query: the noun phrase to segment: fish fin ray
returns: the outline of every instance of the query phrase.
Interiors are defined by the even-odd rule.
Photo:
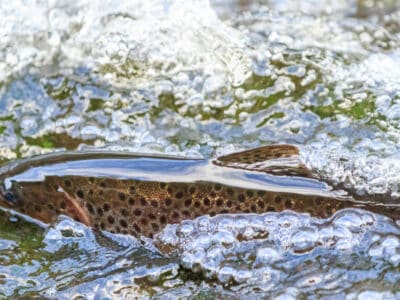
[[[298,147],[286,144],[281,144],[279,145],[271,145],[234,153],[219,157],[212,162],[216,165],[253,171],[263,172],[274,175],[283,176],[294,176],[310,178],[315,178],[315,174],[305,166],[305,164],[301,161]]]

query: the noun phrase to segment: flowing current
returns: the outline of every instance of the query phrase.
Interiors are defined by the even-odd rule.
[[[400,8],[397,1],[313,1],[226,1],[222,0],[80,1],[0,1],[0,162],[52,151],[93,149],[118,150],[209,158],[266,144],[288,143],[300,146],[303,162],[336,185],[352,189],[360,196],[400,197]],[[230,298],[325,299],[400,299],[400,226],[388,218],[360,210],[342,210],[327,220],[293,212],[203,217],[167,227],[154,241],[139,241],[132,237],[94,231],[63,216],[49,226],[0,211],[0,298],[115,299],[153,298],[158,299],[191,298],[198,299]]]

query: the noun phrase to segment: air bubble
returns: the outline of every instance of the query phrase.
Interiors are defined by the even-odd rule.
[[[314,249],[317,244],[318,238],[318,233],[316,232],[316,228],[307,228],[301,227],[297,229],[297,231],[291,236],[292,248],[293,246],[293,251],[299,253],[303,253],[309,251],[310,249]]]

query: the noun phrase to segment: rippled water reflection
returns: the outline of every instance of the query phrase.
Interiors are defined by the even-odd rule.
[[[206,157],[271,143],[294,143],[301,147],[303,160],[334,184],[353,189],[359,194],[399,196],[400,36],[400,11],[397,1],[386,0],[378,1],[210,1],[201,0],[107,1],[17,1],[0,4],[0,161],[52,151],[96,148],[177,154],[193,157]],[[398,298],[400,239],[397,225],[381,216],[353,210],[340,212],[328,220],[315,220],[306,215],[286,213],[249,216],[204,218],[170,227],[157,241],[159,249],[173,250],[168,257],[150,245],[144,246],[133,238],[94,232],[65,218],[49,229],[13,218],[3,212],[0,220],[0,280],[2,297],[33,296],[68,298],[158,297],[195,295],[198,299],[242,295],[282,297],[288,299],[306,296],[317,298],[335,297],[353,299]]]

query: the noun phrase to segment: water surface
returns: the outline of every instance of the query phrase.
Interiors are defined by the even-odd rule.
[[[273,143],[290,143],[300,146],[303,161],[337,185],[354,189],[361,197],[366,194],[399,196],[400,94],[400,11],[397,1],[386,0],[378,1],[210,1],[201,0],[103,1],[16,1],[0,2],[0,158],[2,162],[52,151],[97,149],[171,154],[194,158],[204,158]],[[154,243],[144,245],[131,237],[93,231],[64,217],[50,227],[3,212],[0,221],[0,294],[3,298],[34,297],[87,299],[151,297],[158,298],[227,298],[271,297],[285,299],[307,298],[334,299],[399,299],[400,227],[387,218],[358,210],[346,210],[324,220],[293,212],[202,218],[169,227]],[[157,249],[168,249],[169,255],[159,253]]]

